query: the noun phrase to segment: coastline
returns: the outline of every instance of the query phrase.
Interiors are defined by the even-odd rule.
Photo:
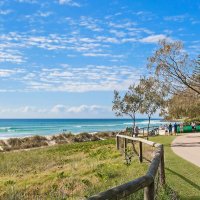
[[[53,146],[53,145],[78,142],[96,141],[114,137],[118,133],[125,133],[125,130],[132,125],[132,121],[129,119],[109,119],[107,122],[107,119],[101,119],[100,121],[96,120],[89,120],[84,119],[83,121],[77,120],[79,122],[70,119],[70,123],[74,122],[71,124],[63,119],[53,121],[53,118],[49,121],[36,119],[29,121],[27,119],[25,124],[24,121],[14,120],[14,124],[11,124],[12,129],[10,130],[14,132],[7,134],[2,134],[0,138],[0,151],[9,151],[25,149],[29,149],[48,146]],[[78,127],[83,132],[76,133],[72,132],[66,129],[61,129],[60,132],[41,134],[40,130],[47,128],[52,128],[52,132],[53,131],[55,127],[59,128],[64,126],[68,125]],[[160,127],[167,122],[160,121],[162,119],[152,119],[150,126],[156,126]],[[136,122],[140,128],[147,128],[147,119],[139,119]],[[30,130],[34,130],[34,132],[28,132],[24,133],[22,129],[23,127],[26,131]],[[21,127],[16,129],[16,133],[14,127]],[[92,131],[85,131],[86,129]],[[1,129],[4,128],[0,126]]]
[[[83,132],[91,133],[98,132],[118,131],[123,130],[132,125],[132,119],[122,119],[118,118],[116,119],[4,119],[0,120],[0,139],[16,138],[14,137],[20,138],[28,136],[38,135],[45,136],[50,135],[61,134],[64,132],[70,132],[74,134],[79,134]],[[136,125],[141,128],[145,127],[149,124],[147,119],[136,119]],[[167,122],[161,122],[161,119],[151,119],[151,126],[159,126]]]

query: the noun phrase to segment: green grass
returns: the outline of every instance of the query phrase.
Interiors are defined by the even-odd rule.
[[[126,165],[123,156],[116,149],[114,138],[109,140],[68,144],[64,144],[40,149],[33,149],[28,151],[24,151],[0,153],[0,199],[19,200],[28,199],[26,200],[35,199],[74,199],[74,200],[86,198],[99,192],[134,179],[146,173],[148,166],[147,162],[140,164],[136,155],[133,159],[130,165]],[[159,200],[168,200],[177,199],[173,189],[177,192],[181,199],[186,200],[195,200],[200,199],[200,168],[199,168],[175,155],[170,148],[170,145],[175,136],[157,136],[149,139],[161,143],[165,144],[165,164],[166,170],[167,186],[162,190],[157,198]],[[144,191],[139,191],[135,196],[127,199],[141,199]],[[149,159],[153,149],[151,148],[145,148],[144,152]]]
[[[101,191],[136,178],[144,174],[148,167],[146,163],[140,165],[137,158],[134,158],[130,166],[124,165],[125,161],[120,152],[116,150],[115,142],[114,138],[109,140],[68,144],[25,151],[0,153],[0,199],[58,199],[81,199],[95,194]]]
[[[167,184],[174,190],[177,192],[181,200],[199,200],[200,198],[200,168],[181,158],[172,152],[170,145],[173,140],[176,136],[158,136],[160,137],[154,137],[149,139],[151,140],[160,143],[164,144],[165,152],[165,168]]]

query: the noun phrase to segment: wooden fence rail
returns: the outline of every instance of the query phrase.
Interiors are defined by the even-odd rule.
[[[144,189],[144,200],[154,200],[155,198],[155,181],[154,181],[157,173],[159,173],[159,181],[162,187],[165,183],[165,179],[164,160],[164,149],[162,144],[152,142],[152,141],[147,140],[140,138],[136,138],[128,136],[122,135],[117,135],[116,138],[116,146],[118,150],[120,147],[120,139],[123,139],[124,145],[124,152],[126,151],[128,140],[139,142],[139,161],[143,163],[143,150],[142,152],[143,143],[149,145],[156,148],[155,149],[155,150],[153,158],[146,174],[147,175],[145,175],[134,180],[121,185],[115,187],[88,198],[88,200],[118,200],[128,196],[138,191],[139,190]]]

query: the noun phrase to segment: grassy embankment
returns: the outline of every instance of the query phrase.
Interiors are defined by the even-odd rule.
[[[139,164],[137,159],[134,158],[130,166],[125,165],[123,158],[116,149],[114,138],[108,140],[82,143],[64,144],[56,146],[48,147],[41,149],[33,149],[29,151],[20,151],[16,152],[0,153],[0,199],[82,199],[98,192],[119,184],[126,182],[142,175],[146,172],[147,164]],[[172,136],[160,136],[149,139],[151,140],[165,144],[165,159],[166,169],[167,185],[177,191],[181,199],[189,199],[194,200],[200,199],[200,168],[196,167],[188,162],[175,155],[170,148],[170,144],[174,137]],[[170,193],[172,192],[167,186],[165,193],[160,195],[159,199],[175,199],[175,195]]]
[[[147,168],[147,164],[139,164],[138,159],[134,159],[130,166],[126,166],[120,152],[116,150],[114,138],[108,140],[98,141],[68,144],[64,144],[40,149],[34,149],[27,151],[23,151],[0,153],[0,199],[71,199],[82,199],[91,195],[140,176],[143,175]]]

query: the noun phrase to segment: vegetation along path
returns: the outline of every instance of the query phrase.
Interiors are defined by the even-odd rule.
[[[173,141],[176,137],[174,136],[160,136],[156,137],[151,137],[150,140],[153,141],[164,144],[165,152],[165,164],[166,180],[167,186],[168,186],[172,189],[178,193],[179,199],[184,200],[199,200],[200,198],[200,167],[197,166],[180,157],[172,151],[171,145]],[[191,136],[193,135],[192,133]]]
[[[188,134],[179,136],[173,141],[172,145],[172,149],[176,154],[194,164],[200,167],[200,133],[194,133],[192,134]]]

